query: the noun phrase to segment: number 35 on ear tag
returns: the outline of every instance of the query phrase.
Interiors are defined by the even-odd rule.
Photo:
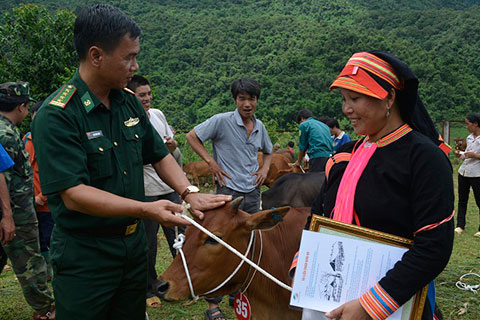
[[[251,309],[250,304],[246,296],[240,293],[239,293],[235,296],[234,301],[234,308],[237,319],[242,320],[249,320],[251,316]]]

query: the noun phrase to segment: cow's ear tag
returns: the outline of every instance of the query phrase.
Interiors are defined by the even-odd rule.
[[[283,221],[282,215],[281,217],[277,212],[273,212],[272,217],[276,223]]]
[[[237,319],[242,320],[249,320],[251,316],[251,309],[249,301],[247,297],[241,293],[237,293],[234,299],[234,308]]]

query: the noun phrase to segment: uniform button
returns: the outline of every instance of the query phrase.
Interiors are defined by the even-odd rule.
[[[105,150],[101,147],[100,146],[98,150],[102,152]]]
[[[136,134],[134,135],[137,140],[139,138],[138,134]]]
[[[116,148],[118,145],[118,143],[116,141],[113,143]]]
[[[127,174],[127,171],[125,169],[123,172],[124,176],[128,175]]]

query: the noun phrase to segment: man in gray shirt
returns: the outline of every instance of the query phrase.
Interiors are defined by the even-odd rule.
[[[216,194],[227,194],[236,197],[243,196],[244,200],[239,208],[251,214],[259,211],[260,199],[260,187],[267,176],[272,157],[272,144],[264,125],[261,121],[255,118],[254,114],[260,94],[260,87],[256,81],[248,78],[234,80],[231,89],[232,96],[237,110],[215,115],[197,126],[187,134],[186,138],[191,147],[202,159],[206,161],[216,180],[217,186]],[[209,309],[204,313],[208,319],[225,319],[218,308],[221,297],[206,299],[209,303]],[[213,158],[205,148],[203,143],[208,140],[212,140]],[[263,152],[263,167],[259,168],[257,157],[258,150]]]

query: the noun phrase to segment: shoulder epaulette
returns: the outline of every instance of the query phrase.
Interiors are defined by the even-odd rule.
[[[75,86],[71,84],[65,84],[58,92],[55,96],[48,104],[51,105],[64,109],[67,104],[70,100],[76,91],[77,90]]]
[[[134,95],[135,95],[135,92],[134,92],[130,89],[126,87],[123,89],[123,90]]]

